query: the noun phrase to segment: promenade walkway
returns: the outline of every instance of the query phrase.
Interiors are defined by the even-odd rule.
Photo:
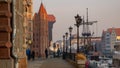
[[[66,61],[61,59],[62,58],[47,58],[49,59],[41,60],[29,61],[28,64],[28,68],[75,68],[75,67],[71,65],[71,64]]]
[[[66,62],[68,61],[63,60],[60,58],[51,58],[53,59],[48,59],[42,64],[40,68],[76,68],[73,66],[69,64],[71,63]]]
[[[37,59],[33,60],[35,61],[32,60],[28,61],[28,68],[40,68],[40,67],[42,64],[43,62],[44,64],[45,60]]]

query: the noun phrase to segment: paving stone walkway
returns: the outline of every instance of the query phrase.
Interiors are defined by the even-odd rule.
[[[63,60],[60,58],[51,58],[53,59],[48,59],[39,67],[42,68],[76,68],[73,66],[69,64],[71,63],[66,62],[68,61]]]
[[[28,61],[28,68],[40,68],[40,67],[42,64],[42,62],[43,64],[45,60],[35,59],[34,61],[32,60]]]
[[[47,58],[49,59],[41,60],[28,61],[28,68],[75,68],[75,67],[71,65],[71,64],[66,61],[61,59],[62,58]]]

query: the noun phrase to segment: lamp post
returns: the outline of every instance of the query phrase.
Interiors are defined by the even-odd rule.
[[[78,13],[76,17],[75,15],[76,24],[75,25],[77,28],[77,53],[79,53],[79,26],[82,25],[82,20],[80,15],[79,17]]]
[[[65,52],[65,35],[63,35],[63,52]]]
[[[71,53],[71,37],[72,29],[73,29],[70,25],[69,29],[70,35],[70,55]]]
[[[66,37],[66,54],[67,52],[67,47],[68,49],[67,45],[67,41],[68,33],[67,32],[65,33]]]
[[[65,35],[63,35],[63,59],[65,59]]]
[[[53,45],[54,51],[54,55],[53,53],[55,59],[55,53],[56,43],[54,43]]]

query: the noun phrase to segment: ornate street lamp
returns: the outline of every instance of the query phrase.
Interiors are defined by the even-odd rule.
[[[70,25],[69,29],[70,35],[70,55],[71,53],[71,37],[72,29],[73,29]]]
[[[65,36],[66,34],[66,54],[67,52],[67,48],[68,48],[67,44],[67,40],[68,34],[66,31]]]
[[[76,24],[75,25],[77,28],[77,54],[79,51],[79,26],[82,25],[82,20],[80,15],[79,17],[78,13],[76,17],[75,15]]]

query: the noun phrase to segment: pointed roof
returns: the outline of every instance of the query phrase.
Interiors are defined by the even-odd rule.
[[[39,12],[37,13],[42,14],[46,14],[47,15],[46,9],[45,8],[42,2],[39,9]]]
[[[37,13],[34,13],[33,18],[34,20],[37,15]]]
[[[120,36],[120,28],[109,28],[108,30],[111,34],[112,30],[114,30],[117,36]]]
[[[48,17],[48,22],[53,23],[57,22],[56,21],[55,16],[51,14],[49,14]]]
[[[107,33],[108,32],[104,30],[103,29],[102,33],[104,36],[106,32]]]

